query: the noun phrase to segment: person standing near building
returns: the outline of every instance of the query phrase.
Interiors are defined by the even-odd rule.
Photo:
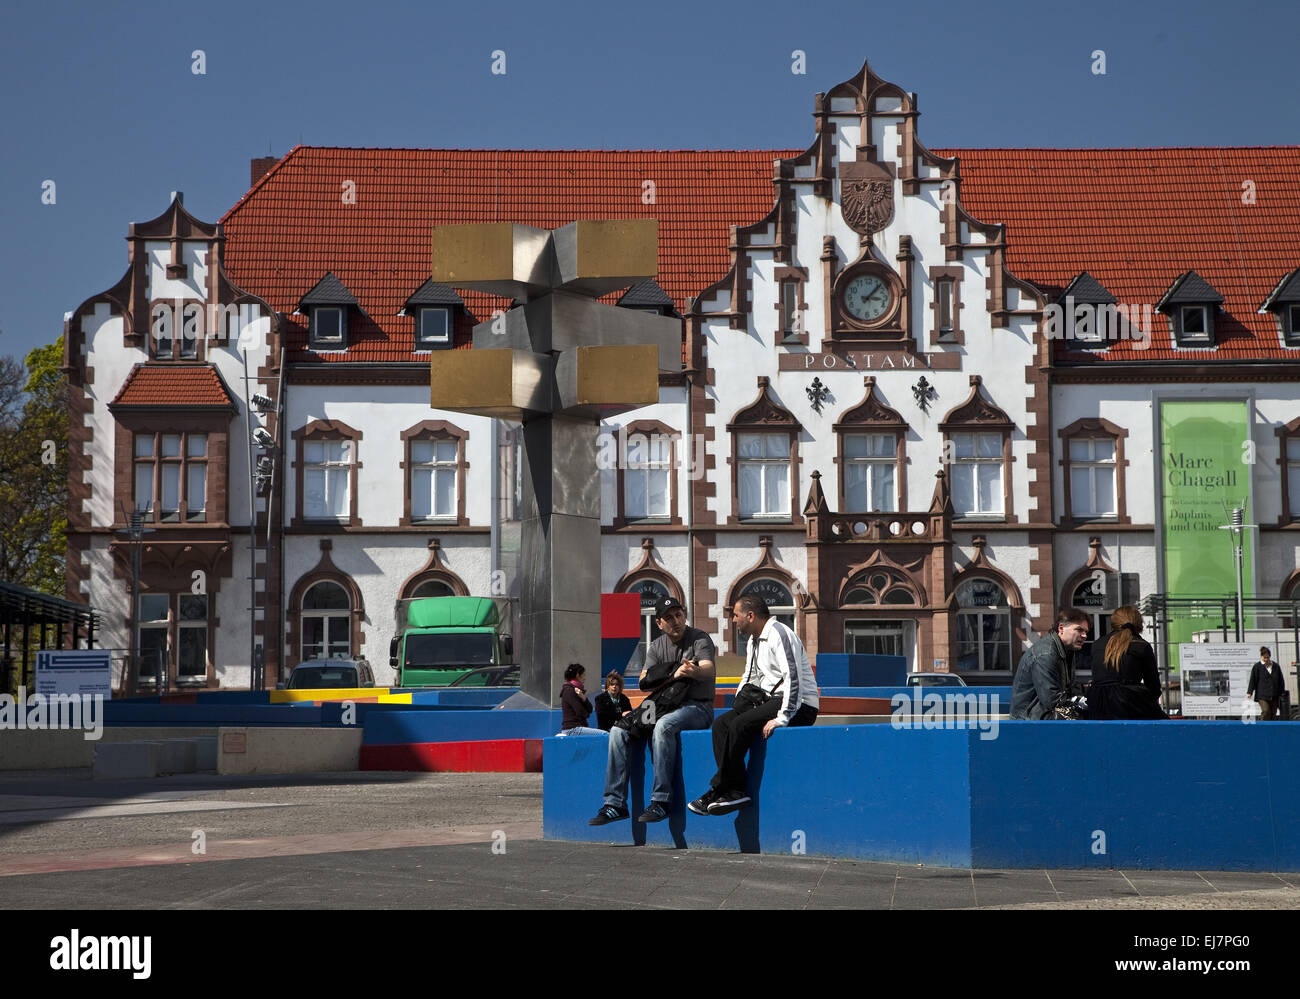
[[[1260,721],[1278,720],[1276,715],[1279,697],[1285,689],[1285,681],[1279,665],[1271,659],[1271,651],[1266,647],[1260,647],[1260,659],[1252,668],[1248,684],[1247,698],[1257,700],[1261,710]]]
[[[742,596],[734,605],[732,618],[740,633],[748,638],[747,666],[732,709],[718,718],[712,728],[715,759],[719,767],[706,793],[686,806],[695,814],[725,815],[752,801],[747,790],[746,755],[760,733],[767,739],[779,727],[812,726],[818,714],[819,702],[818,690],[809,658],[801,641],[792,630],[772,617],[764,600],[756,596]]]
[[[1089,622],[1087,615],[1075,608],[1064,608],[1059,611],[1055,630],[1041,638],[1022,656],[1013,680],[1010,716],[1011,720],[1038,720],[1054,717],[1056,708],[1064,705],[1083,692],[1081,686],[1075,679],[1074,657],[1086,642]]]
[[[690,679],[683,704],[657,718],[651,731],[654,778],[650,804],[637,820],[644,823],[661,821],[667,818],[672,795],[672,785],[679,754],[679,733],[684,730],[705,729],[712,723],[715,697],[715,645],[705,632],[687,625],[685,610],[677,599],[670,596],[658,600],[655,611],[656,622],[663,633],[650,644],[639,684],[642,690],[656,690],[676,679]],[[616,724],[610,731],[604,803],[588,825],[597,826],[627,818],[628,753],[634,747],[639,751],[644,741]]]

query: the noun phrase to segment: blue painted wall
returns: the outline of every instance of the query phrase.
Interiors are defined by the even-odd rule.
[[[601,806],[608,739],[547,739],[544,748],[544,837],[621,844],[643,844],[789,854],[800,840],[807,855],[872,858],[962,867],[970,864],[965,732],[925,732],[930,738],[913,740],[902,754],[900,738],[910,735],[882,725],[784,729],[756,745],[750,767],[751,785],[763,788],[757,804],[725,817],[700,817],[684,809],[686,801],[704,792],[715,769],[710,732],[683,732],[682,771],[674,782],[673,812],[667,821],[647,825],[627,820],[595,828],[586,824]],[[629,807],[634,819],[648,803],[652,774],[643,756],[633,759]]]
[[[907,664],[905,657],[897,656],[854,654],[836,654],[820,653],[816,658],[816,675],[819,686],[831,687],[903,686],[906,682]]]
[[[989,697],[997,694],[1003,712],[1009,711],[1012,687],[1008,686],[972,687],[932,687],[920,688],[901,685],[887,686],[852,687],[835,687],[823,685],[819,688],[820,695],[826,697],[892,698],[897,693],[919,692],[922,697],[927,692],[937,691],[941,693],[947,692],[963,694],[984,694]]]
[[[971,743],[973,858],[980,867],[1036,867],[1300,871],[1300,781],[1300,725],[1243,723],[1230,721],[1152,722],[1002,723],[997,740]],[[1095,832],[1104,833],[1105,854],[1094,853]]]
[[[549,739],[545,745],[544,836],[550,839],[789,853],[801,830],[807,854],[957,867],[1056,869],[1102,868],[1300,871],[1300,725],[1226,722],[1001,722],[997,731],[946,729],[895,729],[887,724],[787,729],[756,745],[749,770],[757,804],[722,818],[694,816],[683,804],[703,792],[714,769],[709,732],[684,733],[682,774],[676,778],[671,819],[651,826],[627,820],[596,828],[585,824],[601,805],[607,739]],[[629,806],[634,818],[648,802],[647,763],[634,760]]]
[[[410,743],[472,741],[549,737],[559,732],[562,721],[560,710],[509,711],[505,710],[460,711],[415,710],[408,709],[403,711],[376,712],[366,715],[363,745],[390,745]]]

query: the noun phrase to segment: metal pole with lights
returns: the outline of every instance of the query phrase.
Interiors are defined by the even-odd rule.
[[[1220,525],[1218,529],[1232,531],[1234,557],[1236,573],[1236,640],[1241,643],[1244,639],[1244,611],[1243,607],[1244,573],[1243,542],[1244,532],[1256,528],[1252,525],[1245,524],[1244,519],[1246,499],[1242,504],[1227,511],[1229,523]]]
[[[274,463],[275,440],[263,426],[254,426],[254,414],[264,415],[274,410],[274,404],[267,396],[250,392],[247,351],[243,351],[244,392],[249,431],[247,436],[248,458],[250,589],[250,689],[259,690],[265,686],[263,650],[258,646],[255,625],[257,616],[256,593],[256,499],[270,479]],[[255,457],[254,448],[260,449],[264,453]],[[270,513],[268,505],[268,534]]]

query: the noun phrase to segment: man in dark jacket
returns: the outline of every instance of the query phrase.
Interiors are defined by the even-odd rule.
[[[708,729],[714,719],[715,683],[715,647],[711,638],[702,631],[688,626],[684,607],[675,597],[663,597],[655,606],[656,621],[662,632],[648,648],[639,686],[644,690],[658,689],[674,679],[689,679],[684,703],[664,713],[654,724],[651,734],[654,779],[650,803],[637,820],[643,823],[662,821],[668,817],[679,750],[679,733],[685,730]],[[610,730],[604,803],[589,825],[598,826],[629,817],[627,802],[630,752],[643,752],[643,739],[616,725]]]
[[[1250,675],[1247,696],[1258,701],[1261,711],[1261,721],[1275,720],[1279,696],[1285,689],[1285,681],[1279,665],[1271,659],[1270,649],[1263,646],[1260,650],[1260,660],[1253,667]]]
[[[1023,655],[1013,679],[1010,718],[1014,720],[1036,720],[1051,717],[1057,706],[1082,693],[1081,685],[1075,680],[1074,657],[1087,641],[1089,617],[1076,608],[1064,608],[1059,612],[1055,629],[1040,639]]]

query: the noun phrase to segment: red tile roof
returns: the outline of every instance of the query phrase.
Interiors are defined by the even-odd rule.
[[[1009,268],[1055,298],[1075,276],[1086,269],[1122,304],[1155,305],[1180,275],[1193,268],[1225,298],[1216,320],[1218,350],[1188,350],[1172,348],[1166,317],[1154,315],[1151,349],[1140,351],[1121,343],[1095,356],[1100,360],[1176,360],[1198,363],[1244,358],[1295,359],[1295,351],[1282,348],[1273,314],[1256,313],[1283,275],[1300,265],[1300,146],[1288,147],[1100,149],[935,149],[936,155],[960,158],[962,204],[976,219],[1006,224]],[[1245,181],[1253,181],[1254,203],[1243,203]]]
[[[727,273],[729,226],[753,223],[773,207],[772,160],[798,151],[579,151],[355,149],[295,147],[224,216],[227,269],[236,283],[287,314],[328,270],[338,276],[365,310],[351,318],[349,351],[317,354],[306,350],[305,320],[294,316],[290,360],[409,361],[428,357],[413,353],[413,320],[395,314],[428,277],[430,230],[436,224],[507,220],[549,228],[582,218],[657,217],[660,221],[660,284],[683,311],[687,299]],[[961,157],[961,202],[977,220],[1007,225],[1008,262],[1013,272],[1041,287],[1052,300],[1080,271],[1087,270],[1123,304],[1154,305],[1179,275],[1193,268],[1225,296],[1217,324],[1221,347],[1210,351],[1174,350],[1162,314],[1154,317],[1152,349],[1136,353],[1125,343],[1082,359],[1212,360],[1293,356],[1279,345],[1273,317],[1256,311],[1281,277],[1300,265],[1300,147],[1133,149],[935,149],[936,154]],[[504,302],[467,291],[466,306],[481,320]],[[343,203],[344,181],[355,181],[356,204]],[[645,180],[654,180],[655,204],[642,203]],[[1254,181],[1254,204],[1242,203],[1243,182]],[[457,330],[457,344],[468,344],[467,322]]]
[[[234,402],[220,376],[212,365],[137,364],[110,405],[114,407],[161,406],[172,408],[197,407],[234,407]]]
[[[659,221],[660,284],[683,311],[687,300],[728,271],[729,226],[760,220],[773,207],[772,159],[796,155],[797,151],[710,151],[428,150],[295,147],[222,218],[226,236],[225,265],[234,282],[288,314],[325,273],[331,270],[357,299],[365,314],[349,318],[349,351],[317,354],[306,350],[306,319],[294,316],[295,331],[289,336],[289,360],[406,361],[427,359],[428,354],[413,354],[414,321],[395,314],[429,276],[432,226],[441,224],[508,221],[552,229],[578,219],[656,217]],[[465,291],[466,307],[481,321],[509,303],[487,295]],[[344,181],[355,181],[356,204],[343,202]],[[456,330],[457,345],[468,345],[469,323]],[[654,183],[652,204],[643,203],[647,180]]]

